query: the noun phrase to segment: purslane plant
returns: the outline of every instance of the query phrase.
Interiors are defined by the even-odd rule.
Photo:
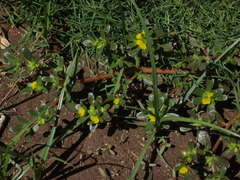
[[[211,105],[211,108],[207,111],[213,110],[216,103],[214,102],[217,101],[225,101],[229,98],[227,96],[223,94],[224,90],[223,88],[214,89],[214,90],[212,89],[214,85],[214,79],[207,79],[206,85],[206,89],[198,88],[193,92],[193,94],[201,97],[198,97],[194,98],[193,103],[196,105],[202,104],[205,105]]]
[[[104,98],[109,98],[110,102],[116,110],[123,106],[130,110],[134,109],[128,108],[129,103],[135,102],[134,106],[138,111],[136,118],[145,119],[144,123],[146,130],[149,134],[149,138],[139,157],[130,179],[134,179],[140,165],[148,148],[155,140],[157,133],[164,128],[170,130],[170,125],[176,122],[181,122],[188,125],[188,130],[197,130],[197,135],[198,141],[196,145],[191,145],[190,150],[183,151],[180,165],[176,166],[175,171],[189,179],[191,173],[197,173],[193,166],[202,160],[202,164],[206,173],[205,178],[225,178],[226,171],[229,167],[228,162],[221,157],[216,155],[211,151],[209,138],[215,130],[231,136],[239,137],[239,133],[234,123],[232,129],[234,132],[218,127],[224,125],[224,119],[219,117],[216,106],[219,101],[226,101],[228,98],[223,88],[210,77],[205,81],[206,70],[213,70],[209,67],[214,61],[209,55],[209,51],[204,46],[203,42],[195,38],[191,37],[186,40],[191,48],[182,54],[178,52],[184,49],[176,39],[181,36],[176,36],[176,32],[168,32],[166,39],[164,39],[162,30],[153,30],[147,27],[139,9],[137,7],[135,1],[131,1],[137,11],[143,27],[142,31],[130,30],[130,35],[125,38],[129,40],[127,47],[121,42],[113,43],[109,35],[111,30],[110,25],[106,25],[106,29],[94,36],[89,36],[82,44],[86,47],[92,48],[93,57],[96,61],[95,67],[97,72],[97,66],[98,60],[104,59],[105,64],[111,71],[116,70],[119,72],[116,79],[113,77],[111,82],[105,81],[105,86],[106,94]],[[56,91],[60,100],[57,109],[60,112],[62,104],[74,103],[75,99],[70,95],[73,88],[78,82],[74,79],[77,75],[76,58],[71,62],[65,62],[62,57],[53,52],[50,57],[44,60],[33,57],[28,49],[23,49],[19,57],[14,56],[10,53],[5,53],[5,64],[3,71],[14,74],[14,80],[20,76],[29,80],[28,85],[22,92],[52,92]],[[94,92],[88,94],[88,99],[80,103],[73,108],[76,114],[77,122],[73,129],[79,125],[87,121],[91,132],[95,131],[100,124],[112,119],[109,113],[110,105],[103,102],[103,97],[97,96],[95,99]],[[183,90],[180,97],[174,96],[174,92],[169,96],[168,91],[172,88],[163,88],[157,83],[156,68],[156,64],[162,67],[172,67],[185,68],[180,71],[188,70],[182,76],[190,76]],[[143,95],[150,97],[141,99],[142,101],[133,101],[129,91],[129,85],[134,83],[147,86],[148,95]],[[59,138],[54,139],[57,125],[57,120],[56,120],[41,157],[41,170],[46,159],[51,146],[66,136],[70,131],[68,131]],[[123,76],[124,70],[129,67],[144,65],[150,66],[149,57],[151,62],[152,76],[144,75],[140,73],[136,73],[131,77]],[[225,156],[233,151],[239,159],[239,151],[238,140],[231,137],[224,136],[221,138],[226,139],[226,151],[222,154]],[[37,113],[31,113],[37,118],[30,122],[36,122],[35,130],[48,121],[48,112],[46,107],[43,109],[39,108]],[[176,112],[180,106],[185,106],[185,100],[190,100],[195,105],[189,113],[192,117],[180,117]],[[223,61],[224,65],[233,64],[238,65],[238,55],[239,51],[235,50],[232,55]],[[45,19],[46,26],[44,31],[45,37],[49,32],[50,28],[49,24],[50,16]],[[20,118],[21,121],[28,125],[20,127],[20,134],[17,138],[31,125]],[[171,78],[161,78],[165,80],[164,85],[170,85]],[[197,82],[191,78],[190,73],[194,73]],[[186,92],[190,92],[187,96],[191,98],[182,99]],[[199,70],[204,73],[199,78],[199,74],[194,72]],[[202,117],[202,110],[206,113],[208,117]],[[70,64],[68,70],[64,69],[66,64]],[[5,171],[7,168],[7,164],[5,161],[4,165]],[[48,8],[45,14],[49,12],[50,4]],[[225,47],[222,47],[219,52],[223,51]],[[74,57],[79,56],[77,51]],[[55,118],[58,119],[59,115],[58,113]],[[176,81],[177,86],[180,81]],[[223,57],[226,53],[219,56]],[[15,137],[14,142],[18,140]],[[133,76],[137,76],[136,80]],[[119,111],[115,111],[116,115]],[[220,57],[215,62],[219,61]],[[172,75],[177,77],[177,74]]]
[[[78,120],[81,121],[81,119],[86,117],[86,116],[91,120],[89,121],[88,122],[89,128],[91,132],[94,132],[99,125],[105,121],[110,119],[110,115],[108,114],[108,110],[110,106],[109,104],[104,104],[106,105],[102,106],[102,99],[99,95],[95,100],[95,97],[93,93],[89,93],[88,96],[88,103],[89,101],[88,107],[81,102],[79,102],[81,103],[76,105],[77,114],[76,117],[80,119]]]

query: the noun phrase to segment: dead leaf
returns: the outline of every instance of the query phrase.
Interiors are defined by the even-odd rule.
[[[8,40],[4,37],[0,35],[0,49],[5,49],[5,48],[10,46],[10,44]]]

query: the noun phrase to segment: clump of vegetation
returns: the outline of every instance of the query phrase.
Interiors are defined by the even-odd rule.
[[[170,131],[175,127],[180,132],[196,132],[196,142],[190,141],[188,150],[182,152],[176,167],[170,167],[173,172],[173,177],[182,176],[186,179],[193,177],[204,179],[230,179],[228,171],[231,166],[227,156],[232,153],[240,162],[239,129],[239,114],[228,122],[219,111],[220,106],[231,106],[235,110],[240,111],[240,87],[239,68],[240,62],[238,17],[240,12],[239,8],[239,2],[225,1],[208,2],[196,1],[134,1],[100,1],[86,0],[56,1],[52,0],[34,1],[23,0],[11,2],[1,2],[1,10],[7,14],[3,19],[14,27],[19,27],[23,22],[28,24],[26,34],[18,44],[4,49],[4,57],[0,71],[9,81],[20,83],[21,93],[46,93],[55,92],[55,97],[50,101],[44,104],[35,111],[30,112],[34,117],[31,121],[18,117],[21,124],[11,128],[18,133],[5,148],[1,147],[0,163],[1,165],[0,176],[7,179],[14,170],[19,170],[11,179],[19,179],[25,175],[27,171],[32,171],[32,179],[41,179],[50,149],[73,131],[80,126],[88,126],[91,132],[97,133],[97,128],[103,124],[110,123],[114,117],[122,116],[123,112],[134,112],[134,118],[126,115],[123,120],[127,123],[144,126],[148,137],[129,179],[134,179],[149,147],[153,146],[159,153],[160,157],[164,160],[162,156],[170,145],[166,146],[166,136],[158,136],[162,130]],[[31,136],[39,130],[43,124],[48,124],[52,127],[47,141],[39,153],[31,159],[13,151],[22,136],[31,140]],[[56,131],[61,110],[63,105],[67,106],[69,110],[75,113],[75,123],[62,133],[56,136]],[[93,84],[85,100],[74,96],[76,92],[81,93],[87,83]],[[80,76],[85,65],[92,76],[87,78]],[[220,142],[224,143],[224,147],[216,153]],[[217,142],[211,140],[213,135],[220,137]],[[23,163],[14,162],[14,157],[20,158]],[[100,86],[94,87],[95,81],[100,81]],[[145,92],[139,98],[139,92]],[[153,145],[157,141],[158,146]],[[101,174],[105,174],[101,168]]]

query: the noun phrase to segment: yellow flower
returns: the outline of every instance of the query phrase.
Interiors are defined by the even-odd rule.
[[[143,41],[141,40],[136,40],[136,44],[139,45],[143,43]]]
[[[140,32],[142,33],[138,33],[136,36],[136,42],[135,43],[143,50],[147,49],[146,43],[145,42],[145,38],[142,36],[145,35],[145,32]]]
[[[211,98],[213,95],[213,93],[212,92],[208,92],[207,95],[207,97]]]
[[[211,102],[211,98],[205,97],[207,98],[203,98],[202,100],[202,104],[210,104]]]
[[[31,87],[34,91],[37,87],[37,81],[33,81],[31,84]]]
[[[113,102],[115,105],[118,105],[120,101],[120,99],[119,98],[115,98]]]
[[[155,122],[156,120],[156,119],[153,115],[149,115],[148,118],[151,120],[149,121]]]
[[[85,109],[81,107],[78,111],[78,114],[82,117],[86,114],[86,110]]]
[[[138,33],[136,36],[136,39],[140,40],[144,37],[141,36],[145,34],[145,32],[140,32],[142,33]]]
[[[91,118],[89,119],[91,119],[93,123],[98,124],[100,121],[99,117],[95,116],[91,116]]]
[[[179,171],[180,174],[185,174],[190,170],[188,168],[184,166],[185,167],[181,167]]]
[[[211,102],[211,98],[213,95],[213,93],[211,92],[207,92],[206,94],[205,92],[203,99],[202,100],[202,104],[210,104]]]
[[[145,50],[147,47],[145,43],[141,40],[136,40],[136,44],[143,50]]]
[[[147,47],[145,43],[143,43],[138,46],[143,50],[145,50]]]

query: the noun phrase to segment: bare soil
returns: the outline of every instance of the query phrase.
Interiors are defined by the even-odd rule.
[[[99,168],[105,171],[108,179],[119,180],[123,180],[128,179],[141,150],[144,146],[144,141],[148,138],[148,134],[144,132],[144,128],[131,126],[122,123],[121,126],[114,127],[110,124],[98,129],[93,133],[89,132],[88,127],[84,125],[79,128],[68,136],[60,143],[51,149],[42,180],[64,180],[87,179],[91,180],[100,179],[106,179],[100,173]],[[27,111],[34,110],[42,104],[40,103],[47,102],[54,98],[54,94],[20,94],[17,86],[0,76],[0,109],[1,110],[7,110],[7,119],[0,131],[0,141],[3,146],[9,143],[16,133],[9,130],[11,127],[18,124],[17,116],[23,117],[30,121],[32,117]],[[141,166],[139,173],[136,179],[143,179],[164,180],[172,178],[172,171],[167,165],[160,160],[157,153],[154,149],[150,148],[144,160],[146,164]],[[172,167],[179,163],[177,159],[181,154],[181,150],[188,150],[188,142],[191,140],[195,141],[195,136],[191,133],[180,133],[176,131],[167,133],[163,132],[171,146],[163,155],[168,164]],[[45,123],[28,142],[23,136],[17,145],[16,151],[22,154],[26,157],[31,157],[43,148],[40,142],[46,142],[51,127]],[[66,107],[63,107],[60,117],[59,126],[57,134],[61,132],[71,124],[74,120],[74,113],[68,111]],[[1,27],[4,31],[10,43],[15,44],[21,39],[22,34],[19,29],[13,28],[8,24],[1,24]],[[235,113],[227,110],[225,114],[225,118],[230,119]],[[53,157],[59,158],[73,165],[73,167],[53,159]],[[148,163],[155,163],[156,165],[149,170]],[[115,153],[111,153],[108,149],[109,148]],[[31,177],[31,173],[27,174]],[[24,179],[28,179],[26,176]]]
[[[97,129],[94,133],[90,133],[87,126],[83,126],[71,134],[55,147],[51,149],[51,153],[49,155],[49,159],[46,164],[45,174],[43,179],[67,179],[71,180],[78,179],[104,179],[99,170],[101,167],[111,179],[126,179],[130,174],[132,170],[140,152],[144,145],[144,141],[148,136],[141,127],[130,127],[126,125],[122,127],[116,128],[113,132],[110,124],[102,128]],[[47,102],[54,97],[53,94],[39,94],[30,95],[20,94],[15,87],[2,104],[1,109],[8,110],[7,119],[1,132],[0,137],[1,143],[6,145],[10,142],[12,137],[17,133],[10,131],[10,127],[19,124],[16,116],[20,116],[29,120],[33,117],[27,112],[30,110],[35,110],[43,102]],[[164,153],[164,157],[170,166],[174,167],[178,163],[177,159],[181,154],[181,150],[185,150],[188,149],[188,142],[190,139],[194,140],[194,137],[190,134],[181,134],[177,132],[171,132],[168,136],[169,143],[173,146]],[[18,152],[23,154],[27,157],[32,156],[31,152],[38,152],[42,147],[40,142],[46,142],[50,129],[50,127],[45,123],[32,137],[28,143],[24,137],[19,141],[16,149]],[[146,170],[146,166],[142,166],[137,179],[145,179],[148,175],[154,179],[167,179],[172,177],[172,172],[163,162],[159,160],[157,153],[149,149],[149,153],[145,159],[147,163],[156,163],[156,167],[153,167],[150,175]],[[69,111],[64,107],[61,113],[61,118],[58,131],[59,133],[65,129],[74,119],[74,113]],[[1,101],[11,89],[11,85],[5,80],[1,78],[0,89],[0,99]],[[62,159],[73,165],[74,167],[53,160],[52,157],[57,157]],[[107,150],[109,146],[115,154],[112,154]]]
[[[46,166],[43,179],[67,179],[71,180],[80,179],[104,179],[99,170],[99,168],[103,169],[109,179],[127,179],[131,172],[141,150],[144,146],[144,142],[148,137],[143,128],[139,127],[132,127],[126,124],[121,127],[112,127],[110,124],[104,127],[98,128],[94,133],[90,133],[87,126],[83,126],[68,136],[60,143],[56,147],[52,148]],[[42,103],[54,98],[54,94],[21,94],[17,85],[13,82],[11,83],[4,78],[0,76],[0,110],[8,110],[6,114],[7,118],[3,126],[0,131],[0,141],[2,145],[7,145],[17,132],[12,132],[10,128],[20,123],[17,118],[18,116],[23,117],[30,121],[33,117],[29,114],[29,110],[36,110]],[[41,142],[46,142],[50,131],[49,125],[45,124],[27,141],[23,136],[18,143],[16,151],[23,154],[26,157],[31,157],[42,148]],[[138,175],[138,179],[145,179],[152,176],[152,179],[167,179],[172,177],[172,171],[161,161],[160,161],[156,152],[151,152],[154,150],[150,148],[148,154],[145,159],[146,163],[155,163],[157,167],[152,167],[152,172],[147,172],[147,164],[141,167]],[[185,150],[189,147],[187,144],[189,140],[195,138],[190,134],[180,134],[176,132],[172,132],[167,134],[169,141],[172,145],[164,155],[164,157],[170,166],[174,167],[178,163],[177,158],[181,154],[181,150]],[[12,45],[17,44],[23,36],[24,32],[19,28],[13,28],[7,23],[0,20],[0,24],[2,31],[8,40]],[[74,113],[68,111],[66,107],[63,107],[60,118],[58,134],[74,121]],[[53,159],[53,157],[57,157],[73,165],[74,167],[68,165],[60,162]],[[110,146],[114,154],[107,150]],[[4,51],[1,51],[1,58],[2,60]],[[1,15],[6,16],[2,11]]]

